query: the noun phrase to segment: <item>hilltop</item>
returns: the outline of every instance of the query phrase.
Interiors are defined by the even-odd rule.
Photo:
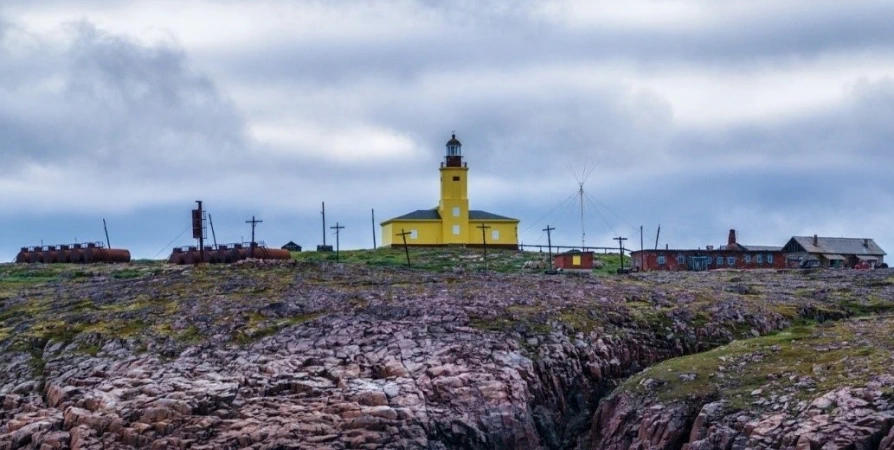
[[[152,262],[110,266],[0,266],[0,449],[11,448],[270,448],[618,448],[802,448],[817,448],[834,437],[840,447],[875,448],[888,444],[894,408],[888,401],[894,389],[890,311],[894,304],[894,271],[737,271],[702,273],[647,273],[624,276],[550,276],[518,269],[531,256],[509,252],[496,255],[489,274],[479,272],[475,254],[417,253],[417,268],[401,268],[402,251],[342,254],[346,263],[305,260],[279,264],[246,263],[227,266],[173,266]]]

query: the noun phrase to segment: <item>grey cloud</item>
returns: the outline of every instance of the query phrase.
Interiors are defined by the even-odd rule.
[[[263,48],[248,47],[242,53],[216,55],[227,63],[228,72],[242,81],[266,82],[287,78],[316,85],[329,85],[364,79],[386,78],[411,82],[432,73],[462,69],[475,70],[498,67],[510,73],[527,67],[610,60],[623,60],[635,62],[645,71],[653,71],[656,67],[698,65],[736,67],[746,71],[768,64],[790,64],[794,61],[817,58],[836,52],[890,52],[894,31],[888,20],[894,13],[894,5],[882,3],[821,3],[784,8],[755,7],[751,13],[718,21],[705,20],[692,25],[665,29],[608,27],[569,28],[560,22],[547,22],[521,6],[505,8],[509,13],[501,14],[488,10],[476,11],[452,4],[431,7],[441,20],[438,27],[394,40],[366,38],[348,39],[321,39],[311,42],[286,38],[263,43]],[[419,12],[410,7],[395,14],[394,22],[415,20]]]
[[[0,94],[14,103],[0,102],[0,142],[4,157],[40,164],[73,164],[92,173],[124,167],[124,189],[139,184],[178,183],[159,200],[175,224],[196,195],[203,195],[214,207],[282,219],[266,222],[268,235],[310,244],[318,240],[318,201],[326,199],[334,218],[348,224],[345,247],[368,245],[369,208],[376,207],[379,220],[437,202],[437,163],[450,130],[457,130],[472,170],[472,206],[522,218],[523,240],[536,242],[544,225],[536,220],[573,193],[576,185],[564,164],[595,160],[597,168],[588,191],[613,211],[587,211],[588,242],[610,246],[613,234],[635,235],[634,225],[645,224],[648,237],[661,222],[663,242],[692,246],[723,242],[727,228],[736,227],[753,243],[772,244],[802,232],[868,234],[894,244],[894,235],[881,225],[891,220],[894,186],[890,176],[894,85],[889,80],[855,86],[844,103],[786,119],[721,126],[710,130],[685,128],[675,123],[673,107],[660,93],[633,91],[625,81],[569,84],[554,76],[584,63],[612,65],[619,58],[686,70],[694,65],[715,64],[727,70],[853,51],[877,52],[891,37],[881,18],[890,16],[887,5],[846,5],[803,10],[798,20],[755,13],[727,30],[716,24],[678,30],[572,30],[533,19],[523,10],[484,13],[466,21],[449,6],[437,5],[459,33],[449,38],[434,31],[389,42],[271,42],[263,56],[250,55],[255,49],[239,47],[210,57],[226,60],[225,69],[211,77],[194,68],[189,50],[163,45],[149,46],[81,24],[73,27],[71,46],[0,63]],[[408,134],[425,155],[395,160],[338,162],[311,158],[298,145],[253,143],[246,130],[248,121],[281,116],[336,130],[358,124]],[[251,118],[226,98],[226,84],[247,89],[271,86],[291,99],[287,108],[269,107]],[[64,81],[61,91],[32,90],[24,77],[37,60]],[[564,244],[579,242],[578,220],[568,211],[563,217],[548,217]],[[509,184],[511,191],[488,191],[484,179]],[[5,163],[0,169],[0,183],[16,169]],[[153,193],[140,190],[133,202],[148,202]],[[180,226],[164,232],[175,236]]]
[[[894,80],[883,79],[875,82],[863,81],[850,90],[842,103],[828,109],[819,109],[803,115],[766,123],[756,123],[733,126],[716,131],[706,130],[681,130],[669,147],[674,157],[710,161],[714,159],[729,167],[759,165],[771,170],[832,172],[838,170],[853,170],[878,176],[894,163],[894,154],[890,150],[890,143],[894,138],[894,132],[889,125],[894,119]]]
[[[51,81],[55,78],[61,81],[60,86],[50,88],[22,79],[7,84],[18,87],[5,93],[15,101],[0,107],[0,141],[7,161],[23,163],[82,165],[108,173],[116,171],[131,177],[162,174],[171,169],[186,171],[186,166],[215,166],[219,161],[242,156],[246,147],[243,122],[233,106],[207,78],[192,72],[182,51],[164,46],[146,47],[121,37],[108,35],[85,23],[69,25],[70,44],[57,55],[48,43],[46,56],[57,56],[55,73],[42,75]],[[4,166],[8,174],[15,165]]]

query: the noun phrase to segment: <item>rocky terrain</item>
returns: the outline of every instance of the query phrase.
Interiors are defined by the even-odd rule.
[[[412,448],[742,449],[746,448],[893,449],[894,391],[892,320],[885,315],[894,305],[894,271],[651,273],[620,277],[550,276],[533,273],[484,274],[325,263],[243,264],[228,266],[176,267],[153,263],[121,266],[48,267],[0,265],[0,449],[107,449],[158,448],[223,449]]]

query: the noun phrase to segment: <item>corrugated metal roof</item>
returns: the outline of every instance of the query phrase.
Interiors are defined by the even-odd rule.
[[[499,215],[484,211],[478,210],[469,210],[469,220],[496,220],[515,221],[519,220]]]
[[[817,237],[817,245],[814,245],[814,237],[810,236],[795,236],[791,238],[794,240],[809,253],[835,254],[852,255],[887,255],[872,239],[858,238],[847,238]]]
[[[768,246],[752,245],[738,244],[742,247],[749,251],[758,251],[775,252],[782,251],[783,247],[777,246]]]

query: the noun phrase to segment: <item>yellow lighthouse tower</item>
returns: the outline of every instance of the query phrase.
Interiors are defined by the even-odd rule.
[[[483,211],[469,209],[468,186],[468,166],[463,160],[461,143],[454,134],[446,145],[446,155],[440,167],[440,201],[436,208],[419,210],[381,222],[383,246],[395,246],[403,244],[403,238],[398,234],[406,232],[407,244],[416,246],[465,245],[478,246],[485,243],[490,246],[518,249],[517,231],[519,220]]]
[[[469,205],[467,190],[467,181],[468,167],[462,162],[461,144],[454,134],[447,143],[447,151],[445,161],[441,163],[440,174],[440,202],[438,208],[438,212],[442,220],[442,242],[446,244],[463,244],[468,243]]]

